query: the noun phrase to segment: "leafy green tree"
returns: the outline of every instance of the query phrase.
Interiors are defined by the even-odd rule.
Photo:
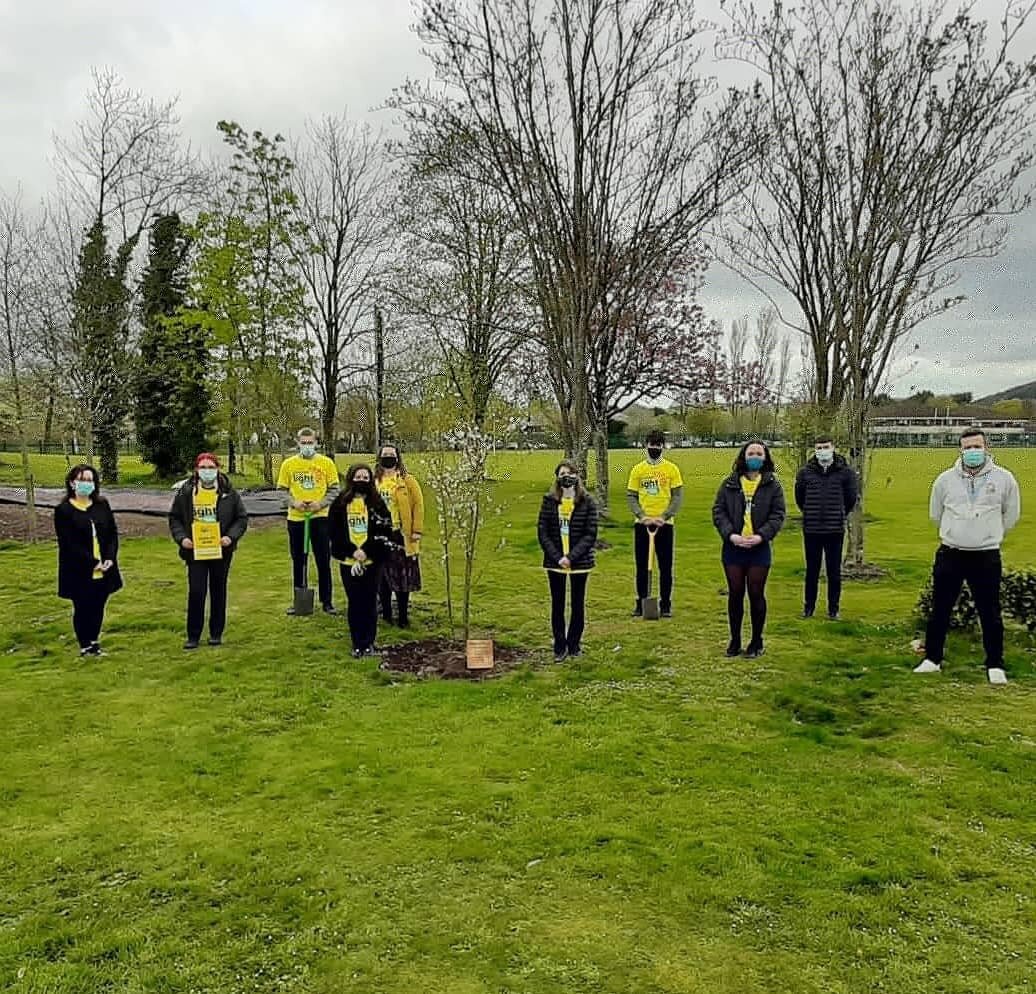
[[[159,216],[152,225],[148,263],[140,284],[142,330],[139,345],[138,374],[136,378],[136,429],[143,458],[154,465],[159,477],[169,477],[189,466],[194,455],[209,448],[211,401],[207,383],[208,353],[205,330],[191,320],[176,320],[186,303],[187,269],[190,240],[177,213]]]

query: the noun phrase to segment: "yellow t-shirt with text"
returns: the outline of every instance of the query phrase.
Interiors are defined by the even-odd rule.
[[[329,486],[333,484],[337,485],[339,480],[338,470],[333,460],[326,456],[318,454],[309,459],[298,455],[287,458],[282,463],[278,474],[277,487],[288,489],[292,501],[321,501],[325,496]],[[306,513],[289,506],[287,517],[289,521],[304,521]],[[329,508],[325,508],[312,513],[312,517],[327,517]]]
[[[741,487],[745,500],[745,513],[742,534],[745,538],[754,535],[754,531],[751,514],[753,500],[762,477],[752,480],[747,477],[741,476]]]
[[[193,496],[193,510],[194,520],[209,523],[217,522],[216,509],[218,494],[217,488],[199,487]]]
[[[405,486],[401,477],[397,476],[390,477],[385,476],[377,483],[378,489],[391,515],[392,527],[394,531],[399,531],[401,527],[401,517],[398,503],[395,496],[397,489]]]
[[[359,548],[363,546],[368,537],[369,521],[367,504],[363,498],[355,497],[347,506],[347,523],[349,538],[353,545]],[[347,558],[346,563],[350,565],[355,563],[354,558]]]
[[[645,460],[634,466],[630,474],[626,490],[637,493],[639,503],[646,517],[661,517],[670,504],[673,489],[684,485],[679,467],[664,458],[655,466]]]
[[[566,557],[570,554],[570,524],[575,502],[573,498],[562,498],[559,504],[559,521],[563,555]]]

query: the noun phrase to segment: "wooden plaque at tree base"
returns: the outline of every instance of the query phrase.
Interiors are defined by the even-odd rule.
[[[468,670],[491,670],[494,666],[494,644],[492,640],[469,639],[466,644],[466,664]]]

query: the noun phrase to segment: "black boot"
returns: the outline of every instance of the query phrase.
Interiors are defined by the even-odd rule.
[[[631,617],[643,617],[643,611],[642,602],[640,599],[636,599],[634,607],[631,613]]]

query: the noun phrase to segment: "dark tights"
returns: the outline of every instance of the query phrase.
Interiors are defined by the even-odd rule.
[[[749,600],[753,643],[761,643],[767,610],[765,595],[765,588],[770,566],[755,566],[747,567],[728,564],[724,566],[728,585],[728,615],[732,641],[740,646],[742,624],[744,612],[744,597],[747,590]]]

